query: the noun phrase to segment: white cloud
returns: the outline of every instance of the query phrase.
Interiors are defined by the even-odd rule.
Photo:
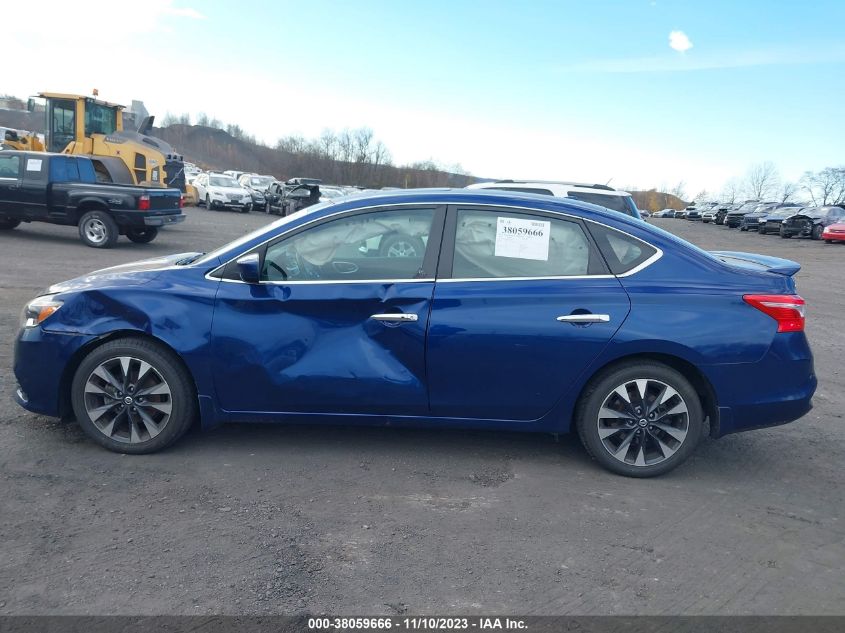
[[[687,35],[682,31],[677,30],[675,31],[671,31],[669,35],[669,46],[676,51],[683,53],[692,48],[693,44]]]

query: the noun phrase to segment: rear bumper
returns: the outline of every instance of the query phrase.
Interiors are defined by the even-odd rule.
[[[801,332],[776,334],[772,347],[762,359],[755,363],[724,364],[704,367],[705,373],[716,391],[720,415],[719,426],[716,437],[743,431],[779,425],[798,420],[812,409],[812,400],[817,384],[812,355],[805,334]]]
[[[184,221],[186,217],[185,215],[180,213],[180,214],[167,215],[163,216],[149,216],[144,218],[144,222],[145,226],[158,227],[180,223]]]

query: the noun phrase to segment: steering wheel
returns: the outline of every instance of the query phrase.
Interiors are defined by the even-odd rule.
[[[268,260],[267,263],[269,267],[275,269],[281,276],[282,280],[287,280],[288,276],[287,272],[279,265],[272,261]]]

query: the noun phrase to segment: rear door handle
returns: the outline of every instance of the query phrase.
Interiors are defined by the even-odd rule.
[[[586,314],[573,314],[561,316],[558,316],[556,320],[560,322],[566,322],[576,324],[599,323],[606,323],[610,321],[610,316],[606,314],[595,314],[590,313]]]
[[[400,313],[385,313],[383,314],[375,314],[370,317],[374,320],[384,322],[396,322],[400,323],[409,322],[414,322],[418,321],[418,314]]]

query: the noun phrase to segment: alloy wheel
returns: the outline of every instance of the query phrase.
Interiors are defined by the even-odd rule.
[[[171,389],[158,370],[148,362],[129,356],[119,356],[105,361],[98,365],[87,378],[84,391],[84,406],[89,418],[96,428],[107,437],[118,442],[135,444],[151,440],[163,431],[170,419],[172,408],[172,398]]]
[[[604,400],[597,417],[598,434],[603,446],[612,457],[630,466],[653,466],[668,459],[679,450],[686,439],[689,429],[689,411],[686,403],[678,391],[671,386],[659,380],[642,378],[627,381],[613,389]]]
[[[99,218],[89,218],[84,225],[83,230],[87,239],[92,243],[99,244],[106,240],[107,234],[107,229],[105,224]]]
[[[415,246],[405,241],[396,241],[388,247],[387,253],[388,257],[413,257],[417,255]]]

